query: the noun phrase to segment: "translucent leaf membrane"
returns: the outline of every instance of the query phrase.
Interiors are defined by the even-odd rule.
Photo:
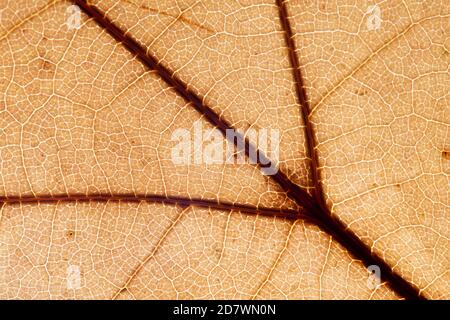
[[[2,64],[0,99],[3,103],[0,112],[0,177],[0,189],[3,197],[103,193],[153,194],[210,199],[279,208],[297,208],[269,178],[262,176],[255,165],[236,162],[219,164],[195,163],[194,124],[199,124],[205,131],[214,129],[185,101],[176,95],[154,72],[150,72],[125,49],[106,34],[92,21],[83,16],[80,29],[69,29],[64,21],[68,3],[60,2],[47,8],[2,39],[0,46]],[[178,142],[174,134],[178,129],[188,131],[191,136],[189,160],[180,164],[174,163],[172,153]],[[222,159],[229,159],[224,138],[220,138],[223,142]]]
[[[57,1],[41,0],[32,1],[22,0],[18,0],[16,1],[4,1],[0,2],[0,37],[3,37],[10,33],[21,25],[25,22],[35,17],[39,17],[40,14],[45,11]]]
[[[306,220],[255,215],[258,206],[281,210],[300,209],[270,177],[263,176],[254,164],[173,163],[176,130],[185,130],[192,136],[198,123],[206,130],[213,129],[207,120],[174,90],[103,29],[81,12],[79,28],[67,25],[69,1],[0,2],[0,200],[0,287],[0,298],[75,298],[134,299],[157,298],[250,298],[301,299],[324,298],[360,299],[399,298],[385,283],[374,289],[367,270],[346,241],[347,248]],[[149,2],[131,0],[123,1],[89,1],[139,44],[225,121],[240,130],[278,129],[280,133],[279,167],[296,184],[311,190],[311,169],[306,156],[305,141],[315,141],[324,196],[332,215],[347,226],[346,232],[355,234],[399,275],[428,298],[448,298],[449,264],[449,123],[446,111],[449,99],[449,27],[450,5],[444,1],[337,2],[333,1],[285,1],[308,102],[314,136],[305,137],[292,67],[277,1],[169,1]],[[144,196],[184,199],[176,205],[137,201]],[[216,205],[199,209],[199,203],[188,199],[205,199]],[[105,201],[107,195],[127,197],[128,201]],[[199,152],[193,147],[189,153],[191,161]],[[313,205],[315,215],[327,211]],[[252,207],[252,214],[244,213],[244,206]],[[228,202],[228,211],[216,203]],[[229,157],[224,148],[222,158]]]
[[[280,134],[279,153],[279,167],[294,183],[307,188],[310,186],[303,125],[294,87],[294,82],[278,14],[278,9],[274,1],[201,1],[191,0],[181,2],[177,1],[149,2],[133,0],[122,2],[100,0],[89,2],[104,12],[106,17],[119,26],[145,47],[164,65],[171,70],[194,91],[217,113],[237,129],[245,130],[278,129]],[[255,138],[249,137],[254,144],[258,143]]]
[[[125,299],[164,299],[251,298],[294,299],[340,298],[345,299],[397,298],[384,283],[376,288],[370,287],[369,274],[360,262],[352,259],[344,249],[316,227],[300,221],[293,222],[274,218],[243,214],[239,212],[169,206],[149,203],[97,202],[61,202],[17,205],[11,204],[3,206],[0,230],[0,298],[53,299]]]
[[[297,49],[313,111],[311,119],[315,125],[324,189],[333,213],[389,263],[392,267],[420,289],[429,298],[448,298],[449,264],[449,222],[450,212],[448,204],[449,187],[449,126],[448,109],[450,78],[448,71],[449,61],[449,29],[450,6],[447,1],[397,1],[373,3],[380,8],[382,20],[379,30],[368,30],[367,22],[371,15],[366,13],[367,3],[349,4],[337,1],[310,2],[306,5],[299,1],[289,1],[291,21],[296,27]]]

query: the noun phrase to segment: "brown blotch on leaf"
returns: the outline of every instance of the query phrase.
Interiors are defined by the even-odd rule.
[[[121,288],[119,292],[121,294],[127,292],[127,288]]]
[[[54,64],[51,62],[45,59],[41,58],[40,61],[40,69],[44,71],[50,71],[54,70]]]
[[[360,96],[364,96],[367,95],[368,91],[364,88],[361,88],[357,90],[356,89],[355,93]]]
[[[442,151],[442,158],[444,158],[446,160],[450,160],[450,151],[446,150]]]
[[[37,65],[39,73],[39,76],[49,77],[53,76],[53,74],[56,68],[56,66],[49,58],[48,60],[47,53],[48,53],[46,48],[42,46],[38,47]]]

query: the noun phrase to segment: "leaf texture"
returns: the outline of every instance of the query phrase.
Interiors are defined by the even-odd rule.
[[[0,2],[1,18],[0,35],[0,298],[13,299],[351,299],[448,298],[449,236],[449,63],[450,5],[444,1],[394,1],[377,3],[383,13],[382,30],[366,30],[368,2],[322,1],[138,1],[79,1]],[[197,123],[210,130],[276,128],[280,133],[278,171],[274,176],[263,175],[257,163],[175,165],[172,160],[173,132],[184,128],[193,134]],[[67,7],[76,4],[82,9],[80,29],[67,28]],[[381,285],[372,288],[367,267],[373,264],[381,266]],[[68,267],[79,269],[80,282],[77,288],[68,287]],[[258,144],[249,135],[244,153]],[[225,137],[219,137],[220,143],[232,145]],[[200,151],[192,149],[191,159]]]

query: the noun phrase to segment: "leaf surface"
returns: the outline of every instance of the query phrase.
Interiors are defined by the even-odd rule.
[[[0,30],[0,202],[0,296],[4,298],[91,298],[112,299],[185,298],[368,299],[417,297],[447,298],[449,274],[448,138],[449,64],[449,4],[408,1],[378,4],[383,14],[382,31],[366,30],[366,3],[350,4],[315,1],[129,1],[43,1],[9,4],[2,11]],[[275,160],[280,173],[265,177],[255,163],[175,165],[172,160],[174,131],[185,128],[193,136],[199,122],[203,129],[251,129],[274,128],[280,131],[279,157]],[[67,27],[67,8],[75,3],[82,8],[80,29]],[[371,264],[381,265],[381,286],[371,286],[367,268]],[[81,281],[75,289],[68,286],[68,270],[75,265]],[[225,146],[234,144],[219,135],[219,142]],[[249,135],[246,147],[258,145]],[[200,150],[192,150],[190,158],[194,160]]]

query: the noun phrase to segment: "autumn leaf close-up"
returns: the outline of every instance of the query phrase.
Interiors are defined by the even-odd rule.
[[[0,0],[0,299],[213,300],[335,300],[407,300],[411,299],[444,300],[450,299],[450,1],[444,0],[97,0]]]

